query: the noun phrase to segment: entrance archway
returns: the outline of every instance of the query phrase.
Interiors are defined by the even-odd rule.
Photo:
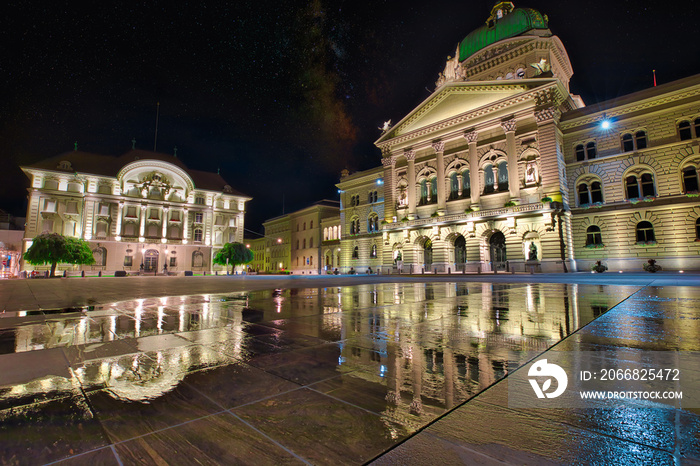
[[[159,252],[154,249],[150,249],[144,252],[144,270],[147,272],[153,272],[158,270],[158,262]]]
[[[467,261],[466,248],[466,239],[462,236],[458,236],[454,243],[455,261],[458,269],[464,265]]]
[[[423,261],[425,269],[428,270],[431,268],[433,260],[433,253],[432,242],[430,239],[426,239],[423,244]]]
[[[505,264],[507,259],[506,254],[506,250],[505,237],[503,233],[499,231],[493,233],[489,239],[490,257],[493,264],[494,270],[505,269]]]

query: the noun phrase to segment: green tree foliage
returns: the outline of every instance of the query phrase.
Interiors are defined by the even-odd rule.
[[[78,238],[66,237],[56,233],[45,233],[35,237],[31,246],[24,255],[24,259],[29,263],[33,265],[51,264],[51,269],[50,276],[54,276],[57,263],[84,264],[88,265],[94,263],[94,259],[90,250],[88,243]]]
[[[254,257],[253,252],[243,244],[238,242],[226,243],[222,249],[220,249],[212,261],[216,264],[223,265],[230,265],[233,267],[244,264],[250,263]]]

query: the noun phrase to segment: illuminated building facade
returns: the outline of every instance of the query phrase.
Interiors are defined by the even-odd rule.
[[[35,236],[44,232],[54,232],[87,240],[95,258],[95,265],[82,268],[91,271],[119,271],[152,273],[209,272],[224,268],[212,265],[212,259],[217,250],[226,243],[243,240],[245,204],[251,198],[234,190],[219,174],[190,170],[176,157],[148,151],[132,150],[118,157],[87,153],[76,150],[21,168],[30,179],[29,201],[24,239],[24,252],[29,248]],[[25,270],[48,267],[34,267],[25,263]],[[59,269],[74,270],[73,266],[63,265]]]
[[[322,244],[324,240],[324,230],[321,224],[329,218],[338,227],[339,202],[331,200],[322,200],[308,207],[264,222],[266,245],[265,271],[270,272],[285,271],[301,275],[317,275],[326,269],[323,255],[327,250],[326,244]]]
[[[486,24],[467,35],[447,61],[432,95],[396,124],[386,123],[376,144],[382,150],[382,167],[350,175],[344,173],[340,179],[343,271],[380,267],[386,273],[518,271],[567,272],[587,269],[599,259],[607,263],[611,270],[640,270],[647,259],[657,259],[666,270],[700,269],[700,211],[697,205],[700,130],[699,75],[586,108],[581,98],[568,91],[573,70],[562,42],[549,30],[548,17],[533,9],[517,8],[510,2],[496,3]],[[378,199],[373,195],[380,185]],[[380,218],[376,229],[374,215]]]

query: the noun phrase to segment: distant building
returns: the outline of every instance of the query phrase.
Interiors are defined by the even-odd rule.
[[[250,239],[244,239],[246,245],[251,251],[253,254],[253,261],[245,266],[254,272],[258,272],[265,271],[265,256],[266,240],[265,236],[260,238]]]
[[[395,125],[387,122],[376,144],[382,150],[382,167],[341,177],[341,252],[344,271],[380,267],[385,272],[537,271],[560,272],[587,270],[600,259],[612,270],[641,270],[648,259],[656,259],[665,270],[700,269],[700,209],[698,199],[700,160],[700,75],[587,107],[580,98],[568,91],[573,69],[563,44],[549,29],[548,17],[530,8],[515,8],[512,2],[497,2],[486,22],[460,42],[439,76],[434,93]]]
[[[268,220],[263,225],[265,229],[265,272],[272,272],[285,271],[301,275],[317,275],[328,270],[332,270],[333,265],[327,266],[324,256],[328,251],[328,247],[324,244],[324,231],[322,225],[325,221],[335,226],[337,231],[340,224],[339,217],[339,202],[331,200],[322,200],[306,208]]]
[[[23,230],[25,219],[22,217],[16,217],[0,209],[0,278],[9,278],[18,276],[20,269],[20,264],[22,249]]]
[[[43,232],[54,232],[87,240],[90,244],[96,263],[83,269],[98,271],[125,270],[131,272],[162,273],[166,268],[169,273],[186,271],[209,272],[224,268],[211,263],[216,251],[227,242],[243,241],[245,203],[252,199],[236,191],[218,174],[188,169],[178,158],[164,154],[140,150],[132,150],[118,157],[73,151],[21,168],[30,179],[29,200],[23,250],[27,250],[35,236]],[[25,270],[43,269],[25,263]],[[65,265],[58,269],[72,269],[76,267]]]

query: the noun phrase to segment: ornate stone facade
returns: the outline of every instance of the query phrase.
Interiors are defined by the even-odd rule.
[[[54,232],[87,240],[97,263],[82,269],[92,273],[121,271],[151,273],[212,272],[224,269],[212,263],[215,252],[227,242],[241,242],[243,238],[245,205],[251,198],[236,191],[218,174],[190,170],[175,157],[155,152],[132,150],[119,157],[113,157],[76,151],[63,154],[29,166],[21,167],[30,179],[29,201],[24,239],[24,252],[31,244],[32,238],[43,232]],[[59,270],[78,270],[72,266],[59,266]],[[24,270],[42,269],[24,263]]]
[[[700,269],[700,210],[697,206],[700,124],[700,77],[694,77],[586,108],[568,89],[573,70],[561,41],[549,31],[547,18],[534,10],[515,9],[510,2],[500,2],[491,14],[492,28],[521,32],[490,43],[478,42],[481,28],[461,42],[455,57],[450,59],[434,93],[400,121],[382,133],[376,144],[382,151],[382,167],[346,176],[340,180],[343,271],[381,268],[384,273],[527,271],[564,272],[587,270],[597,260],[609,261],[611,270],[640,270],[648,258],[656,258],[665,269]],[[379,205],[363,201],[378,184],[382,186]],[[367,228],[373,211],[382,217],[380,233]],[[376,244],[377,256],[371,254]]]

